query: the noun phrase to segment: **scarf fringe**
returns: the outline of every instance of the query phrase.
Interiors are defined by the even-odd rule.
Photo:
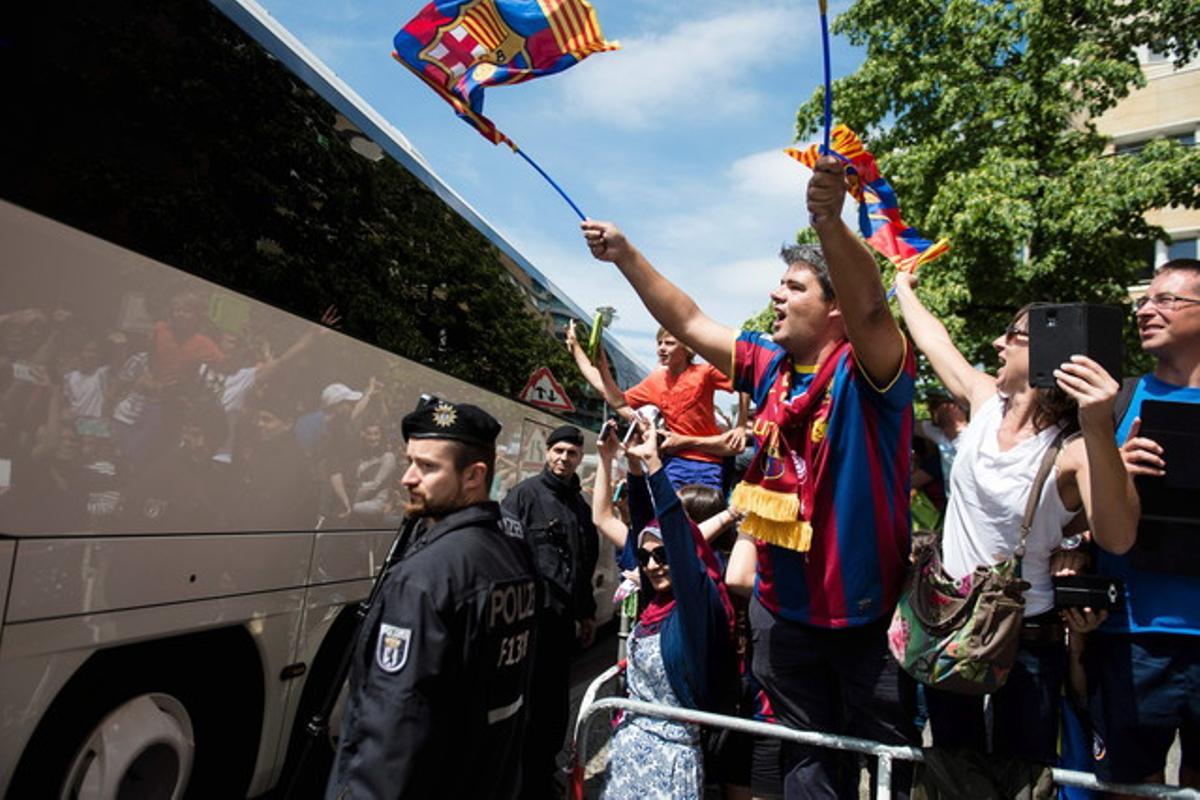
[[[764,518],[754,514],[748,514],[739,527],[740,531],[769,544],[800,552],[807,552],[811,549],[812,535],[811,525],[806,521],[781,522]]]
[[[753,537],[774,545],[805,553],[811,548],[812,530],[809,522],[796,519],[800,509],[799,498],[795,494],[769,490],[757,485],[742,482],[737,485],[730,499],[730,505],[746,512],[747,516],[738,527],[741,531]]]

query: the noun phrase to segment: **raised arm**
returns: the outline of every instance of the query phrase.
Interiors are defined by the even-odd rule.
[[[757,547],[754,539],[744,534],[739,534],[738,538],[734,545],[725,573],[725,582],[730,592],[749,598],[753,592],[756,571],[757,557]]]
[[[699,530],[705,541],[711,542],[741,520],[742,516],[736,509],[731,507],[697,524]]]
[[[657,429],[639,422],[643,430],[642,441],[628,449],[629,454],[643,459],[649,473],[649,483],[670,568],[671,589],[679,608],[679,620],[691,653],[698,657],[704,657],[703,644],[707,640],[705,633],[714,621],[724,626],[732,619],[732,608],[720,600],[721,588],[715,557],[694,523],[688,518],[663,466],[657,447]],[[709,616],[715,613],[724,619],[714,620]]]
[[[1120,385],[1098,363],[1083,355],[1076,355],[1054,372],[1058,385],[1079,404],[1078,414],[1082,436],[1068,445],[1060,461],[1063,473],[1074,478],[1074,485],[1062,494],[1064,502],[1073,507],[1075,490],[1087,516],[1094,541],[1107,551],[1118,554],[1126,553],[1135,544],[1140,503],[1133,481],[1116,446],[1113,419],[1114,404]]]
[[[336,307],[331,305],[323,313],[318,327],[309,328],[296,342],[277,358],[270,358],[258,367],[257,377],[259,381],[266,382],[280,367],[293,360],[306,351],[318,337],[323,336],[337,327],[341,320]]]
[[[605,538],[616,547],[621,548],[625,546],[628,530],[627,526],[621,521],[615,511],[612,500],[612,464],[620,445],[616,440],[614,425],[606,422],[597,441],[598,453],[598,460],[592,494],[592,522]]]
[[[735,331],[720,324],[705,315],[691,297],[661,275],[613,223],[585,220],[581,225],[587,243],[594,257],[599,260],[614,263],[633,287],[653,317],[684,344],[726,373],[731,369]]]
[[[818,160],[807,188],[807,206],[827,262],[847,334],[859,365],[876,386],[889,386],[896,378],[902,368],[906,345],[903,335],[890,311],[876,262],[863,243],[849,230],[840,217],[846,191],[844,166],[836,157],[825,155]]]
[[[916,276],[901,272],[896,275],[895,281],[896,295],[901,313],[916,346],[926,358],[947,390],[955,399],[968,404],[973,411],[996,392],[995,379],[973,367],[955,346],[943,324],[926,309],[915,293]]]
[[[565,340],[566,345],[583,377],[592,388],[603,397],[605,402],[626,419],[632,419],[633,412],[627,405],[623,395],[608,372],[607,362],[603,355],[603,348],[597,364],[593,364],[578,341],[575,329],[575,321],[571,320],[568,324]]]

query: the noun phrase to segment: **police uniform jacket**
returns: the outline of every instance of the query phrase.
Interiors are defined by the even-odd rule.
[[[515,521],[502,520],[498,504],[486,501],[457,511],[416,533],[403,558],[386,575],[377,603],[369,612],[357,642],[350,674],[350,687],[338,751],[327,791],[328,798],[511,798],[517,796],[535,633],[537,589],[533,559]]]
[[[533,549],[549,608],[576,620],[595,618],[596,610],[591,581],[597,563],[599,547],[597,530],[591,519],[591,509],[580,492],[580,481],[576,475],[565,481],[544,468],[541,474],[529,478],[513,487],[503,501],[505,512],[519,519],[523,525],[526,538]]]

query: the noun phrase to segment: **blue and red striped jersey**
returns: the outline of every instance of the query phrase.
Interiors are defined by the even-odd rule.
[[[821,627],[840,628],[867,624],[891,613],[898,598],[910,551],[909,491],[915,358],[909,347],[897,377],[887,387],[876,387],[857,366],[852,350],[845,350],[813,425],[829,439],[830,458],[815,487],[815,500],[810,519],[813,529],[811,548],[804,553],[759,541],[755,594],[767,609],[788,620]],[[764,409],[768,392],[779,391],[790,381],[789,399],[803,395],[816,369],[795,366],[790,356],[766,335],[743,331],[735,344],[734,388],[751,393],[757,408]],[[805,432],[782,429],[783,437],[803,436]],[[802,452],[797,441],[792,450]],[[756,426],[770,424],[756,419]]]

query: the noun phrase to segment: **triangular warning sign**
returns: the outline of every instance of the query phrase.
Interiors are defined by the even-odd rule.
[[[519,395],[519,399],[532,405],[546,410],[568,412],[574,412],[575,408],[562,387],[552,374],[548,367],[542,366],[533,372],[524,388]]]

